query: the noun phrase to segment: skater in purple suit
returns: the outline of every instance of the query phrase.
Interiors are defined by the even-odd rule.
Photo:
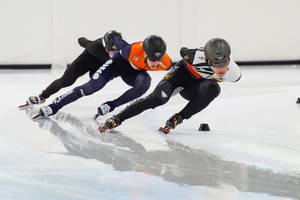
[[[120,37],[115,38],[115,44],[119,50],[114,56],[99,68],[88,82],[75,88],[67,93],[59,97],[51,104],[40,109],[40,116],[48,116],[56,114],[61,108],[81,98],[92,94],[102,89],[108,82],[117,77],[121,77],[124,82],[131,87],[131,88],[124,92],[121,96],[114,100],[103,103],[99,106],[97,116],[106,114],[112,111],[119,106],[129,102],[144,94],[149,88],[151,83],[151,79],[147,71],[167,70],[171,67],[172,63],[170,58],[166,52],[166,45],[164,41],[160,36],[154,35],[149,35],[144,41],[136,42],[132,44],[129,44]]]

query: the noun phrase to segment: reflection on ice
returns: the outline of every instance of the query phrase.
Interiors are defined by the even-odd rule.
[[[88,159],[95,159],[103,163],[111,165],[115,170],[122,171],[134,171],[160,177],[167,181],[180,184],[195,185],[200,185],[212,187],[217,187],[224,183],[236,187],[239,191],[257,193],[267,193],[274,196],[288,197],[300,199],[300,177],[283,174],[277,174],[269,170],[264,170],[257,168],[234,162],[225,161],[205,151],[195,150],[176,142],[172,141],[166,137],[166,142],[171,150],[164,150],[148,151],[140,144],[131,138],[115,130],[110,134],[101,134],[93,127],[68,114],[60,112],[52,119],[42,119],[36,120],[41,128],[48,130],[60,140],[67,150],[70,156],[79,156]],[[31,109],[27,109],[28,116],[33,116],[37,110]]]

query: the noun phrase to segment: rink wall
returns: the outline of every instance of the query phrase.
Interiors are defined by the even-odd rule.
[[[249,1],[229,0],[225,1],[219,0],[206,1],[202,0],[137,0],[115,1],[91,0],[28,0],[24,1],[14,0],[2,0],[0,10],[1,31],[0,46],[0,68],[6,68],[16,66],[22,67],[39,66],[65,66],[73,60],[82,50],[77,43],[77,38],[83,36],[93,40],[100,37],[108,30],[115,29],[121,31],[125,39],[129,42],[139,41],[151,34],[161,35],[167,41],[168,51],[174,61],[180,59],[179,54],[180,47],[184,46],[192,48],[204,45],[207,40],[214,37],[223,37],[231,44],[233,58],[243,64],[249,65],[254,64],[300,64],[300,28],[295,24],[300,18],[299,10],[300,0],[288,0],[284,1],[272,0],[255,0]]]

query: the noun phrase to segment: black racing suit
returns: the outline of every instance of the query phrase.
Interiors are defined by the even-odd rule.
[[[217,82],[214,80],[196,77],[189,71],[187,67],[187,62],[184,60],[182,60],[176,64],[163,79],[159,82],[157,86],[151,94],[144,98],[140,99],[123,110],[123,111],[116,115],[120,120],[120,122],[137,115],[142,112],[148,109],[157,107],[166,103],[174,93],[178,93],[179,92],[181,96],[189,101],[187,105],[179,112],[183,119],[187,119],[199,112],[209,105],[210,102],[219,95],[220,91],[220,87]],[[213,74],[213,71],[209,67],[205,67],[208,69],[207,73]],[[202,64],[207,66],[207,63]]]
[[[85,38],[84,42],[79,41],[80,45],[86,49],[72,62],[70,66],[68,66],[61,78],[58,79],[52,82],[41,94],[42,98],[46,99],[53,94],[57,92],[62,88],[67,87],[71,85],[81,76],[88,72],[89,72],[90,77],[110,58],[103,44],[102,37],[94,41],[89,41]]]

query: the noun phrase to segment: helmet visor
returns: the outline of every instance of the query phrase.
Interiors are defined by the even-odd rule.
[[[147,59],[148,59],[153,62],[158,61],[160,61],[162,59],[163,55],[159,55],[158,54],[154,55],[147,55]]]
[[[229,65],[230,61],[230,59],[228,58],[223,58],[221,59],[212,61],[212,65],[215,67],[219,67],[222,68],[223,67],[227,67]]]

